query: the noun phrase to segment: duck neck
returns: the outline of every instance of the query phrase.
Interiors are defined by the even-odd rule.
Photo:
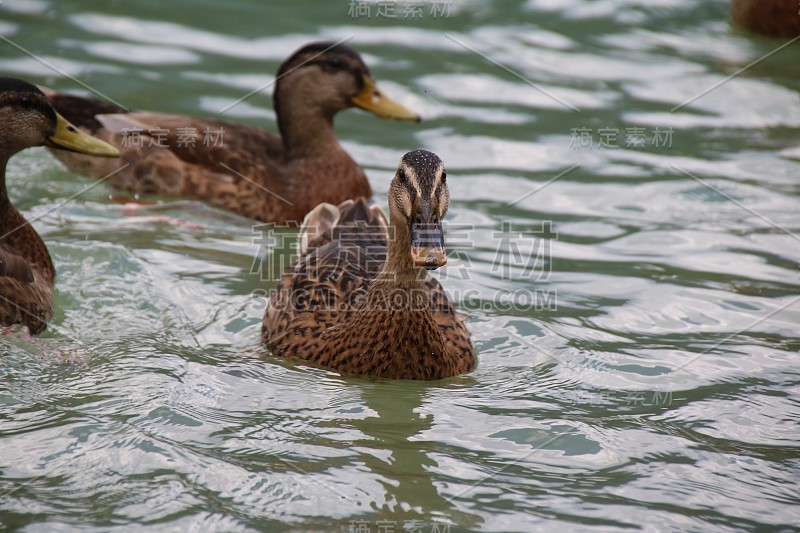
[[[20,214],[10,201],[6,184],[6,166],[8,162],[9,156],[0,156],[0,243],[9,245],[19,251],[34,250],[33,254],[27,253],[23,254],[32,266],[40,267],[39,275],[43,275],[48,283],[52,283],[55,276],[55,270],[51,258],[43,241],[27,220]]]
[[[343,151],[336,137],[333,125],[333,117],[335,113],[315,106],[308,106],[299,95],[281,93],[280,97],[275,99],[275,107],[279,129],[286,154],[288,159],[299,159],[323,157],[329,157],[333,153]]]

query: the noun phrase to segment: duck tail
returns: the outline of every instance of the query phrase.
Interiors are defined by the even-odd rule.
[[[333,205],[329,203],[322,203],[318,205],[306,215],[300,229],[298,236],[298,249],[300,256],[305,255],[312,250],[324,243],[320,240],[325,236],[329,236],[340,215],[339,207]],[[327,238],[326,242],[331,239]]]
[[[340,233],[351,231],[358,233],[362,233],[366,230],[381,236],[388,235],[388,221],[379,206],[370,203],[366,198],[361,197],[354,200],[347,200],[337,206],[327,203],[322,203],[312,210],[305,218],[298,236],[298,248],[300,255],[304,255],[338,237]]]

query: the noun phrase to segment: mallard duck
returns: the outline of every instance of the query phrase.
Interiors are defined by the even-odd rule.
[[[322,42],[304,46],[283,63],[277,73],[273,97],[281,137],[262,129],[226,121],[149,112],[129,112],[107,102],[52,92],[49,98],[58,111],[84,129],[118,147],[123,155],[119,162],[109,163],[73,155],[56,154],[74,172],[99,178],[109,176],[120,166],[129,164],[128,168],[112,175],[108,181],[115,187],[137,193],[159,193],[202,200],[234,211],[244,216],[267,222],[300,222],[307,213],[321,202],[339,203],[347,199],[371,196],[371,189],[362,169],[341,146],[334,132],[333,118],[341,110],[356,106],[380,117],[401,120],[419,120],[418,116],[385,96],[377,87],[367,67],[357,52],[344,45]]]
[[[475,367],[476,361],[468,330],[436,279],[427,274],[426,269],[435,269],[447,263],[441,221],[448,209],[449,196],[444,165],[436,154],[420,150],[403,155],[389,189],[389,222],[379,207],[369,205],[365,199],[348,200],[336,206],[322,203],[306,217],[298,235],[299,258],[284,273],[266,310],[262,325],[262,341],[273,354],[306,360],[344,372],[387,378],[433,380],[468,372]]]
[[[731,0],[731,16],[736,24],[748,30],[766,35],[777,37],[792,38],[800,36],[800,3],[796,0]]]
[[[104,157],[118,157],[118,151],[110,145],[79,130],[54,111],[44,94],[34,85],[14,78],[0,77],[0,325],[25,324],[32,335],[43,331],[53,312],[53,287],[55,272],[51,258],[42,239],[10,202],[5,180],[6,167],[10,156],[28,147],[45,146]]]

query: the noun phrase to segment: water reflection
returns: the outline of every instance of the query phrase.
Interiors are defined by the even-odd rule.
[[[462,527],[476,527],[483,523],[481,516],[459,510],[451,501],[440,493],[438,485],[434,481],[434,472],[442,467],[434,458],[437,453],[441,453],[436,442],[426,440],[422,435],[433,428],[435,415],[421,413],[420,409],[429,396],[427,386],[419,384],[406,384],[399,386],[395,383],[377,381],[360,387],[363,404],[374,412],[374,416],[352,421],[352,425],[365,436],[353,442],[353,449],[357,451],[359,460],[372,472],[379,475],[380,483],[384,490],[382,501],[375,500],[372,504],[373,512],[363,516],[374,524],[382,520],[391,523],[407,520],[419,520],[431,524],[435,522],[458,524]]]

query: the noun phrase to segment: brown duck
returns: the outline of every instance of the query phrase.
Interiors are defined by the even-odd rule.
[[[731,15],[734,22],[738,25],[748,30],[766,35],[777,37],[791,38],[800,36],[800,3],[796,0],[731,0]]]
[[[32,335],[43,331],[53,312],[53,287],[55,272],[51,258],[42,239],[11,203],[5,181],[5,172],[9,158],[25,148],[44,145],[50,147],[103,157],[118,157],[118,151],[111,146],[80,131],[55,112],[44,94],[34,85],[14,78],[0,77],[0,325],[25,324]]]
[[[320,202],[340,203],[346,199],[371,196],[371,189],[362,169],[341,146],[334,132],[333,118],[340,111],[353,106],[368,110],[380,117],[401,120],[420,120],[417,115],[389,99],[378,89],[360,55],[345,45],[322,42],[307,45],[296,52],[282,64],[277,74],[273,97],[281,137],[260,128],[218,120],[148,112],[129,112],[106,102],[58,93],[49,93],[50,100],[57,110],[80,127],[118,147],[123,156],[116,162],[102,162],[86,157],[60,153],[55,155],[74,172],[100,178],[113,174],[108,180],[114,187],[137,193],[157,193],[202,200],[234,211],[244,216],[267,222],[299,221]]]
[[[262,342],[276,355],[302,359],[345,372],[386,378],[433,380],[468,372],[475,367],[476,361],[468,330],[437,281],[425,271],[445,265],[446,258],[441,220],[448,208],[449,196],[443,163],[434,153],[415,150],[403,156],[390,186],[388,197],[390,217],[388,222],[378,206],[369,206],[365,199],[349,200],[338,205],[321,204],[306,217],[299,235],[299,258],[284,273],[265,313],[262,328]]]

